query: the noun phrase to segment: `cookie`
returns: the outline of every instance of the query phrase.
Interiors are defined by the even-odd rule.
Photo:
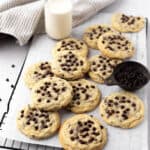
[[[113,59],[106,57],[102,55],[94,55],[96,56],[92,56],[89,60],[90,64],[90,69],[88,73],[91,79],[99,83],[104,83],[106,79],[110,77],[112,74],[114,69],[118,64],[122,62],[120,59]]]
[[[86,44],[82,41],[78,39],[72,38],[68,38],[66,39],[65,39],[57,43],[53,50],[53,55],[54,57],[58,55],[60,53],[66,51],[71,51],[75,52],[75,53],[80,55],[81,56],[86,57],[88,53],[88,48]]]
[[[72,80],[82,78],[84,75],[89,69],[89,64],[88,60],[84,57],[77,55],[71,51],[67,51],[69,52],[63,52],[56,57],[55,58],[53,62],[52,69],[52,70],[57,76],[68,80]]]
[[[102,54],[108,57],[113,58],[123,59],[132,57],[134,55],[135,49],[133,45],[127,38],[120,34],[116,33],[106,33],[102,35],[98,40],[98,47]]]
[[[73,112],[76,113],[82,113],[90,111],[94,109],[95,109],[95,107],[99,104],[101,96],[100,90],[98,88],[93,82],[83,79],[82,79],[75,81],[71,81],[70,84],[72,85],[73,91],[73,97],[71,102],[68,106],[67,108]]]
[[[32,89],[31,93],[32,103],[35,107],[40,108],[45,110],[49,110],[54,111],[61,109],[63,107],[64,107],[70,103],[72,98],[72,87],[68,82],[63,79],[55,77],[50,77],[52,78],[46,78],[41,80],[36,84],[35,85]]]
[[[137,32],[143,29],[145,24],[145,19],[142,17],[136,16],[138,17],[133,16],[129,16],[121,13],[116,13],[118,14],[114,14],[112,17],[112,24],[113,28],[120,32]]]
[[[95,25],[88,27],[85,31],[83,37],[83,39],[89,47],[94,49],[98,49],[97,42],[100,36],[105,33],[110,32],[114,32],[114,31],[110,26],[106,25]]]
[[[51,69],[51,63],[46,61],[44,62],[39,62],[30,66],[26,71],[24,77],[25,84],[31,89],[37,82],[38,81],[46,77],[53,77],[54,75]]]
[[[59,139],[62,146],[65,150],[100,150],[103,148],[107,141],[107,132],[106,130],[97,119],[88,115],[84,114],[79,114],[81,115],[76,115],[71,118],[70,118],[63,123],[59,132]]]
[[[105,122],[110,125],[122,128],[132,128],[140,124],[144,117],[144,106],[142,100],[134,94],[127,92],[115,92],[117,93],[113,93],[106,97],[104,99],[101,103],[100,106],[100,113]]]
[[[58,129],[60,125],[60,118],[58,113],[56,112],[44,111],[46,110],[39,109],[29,105],[25,107],[25,108],[20,111],[17,117],[17,126],[20,131],[25,135],[30,138],[37,139],[42,139],[47,138],[53,135]]]

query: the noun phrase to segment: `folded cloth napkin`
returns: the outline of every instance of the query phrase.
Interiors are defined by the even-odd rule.
[[[14,37],[18,40],[19,44],[22,45],[26,44],[33,35],[38,33],[42,33],[45,31],[44,28],[44,4],[47,0],[0,0],[0,33],[10,35]],[[78,25],[89,18],[90,17],[94,15],[100,10],[115,1],[116,0],[71,0],[73,4],[73,26],[77,26]]]

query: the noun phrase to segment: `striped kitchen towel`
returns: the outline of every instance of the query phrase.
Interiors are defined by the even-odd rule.
[[[0,0],[0,30],[1,36],[7,34],[5,35],[10,35],[16,38],[20,45],[25,45],[33,35],[39,33],[43,33],[45,32],[44,27],[44,13],[43,13],[45,0]],[[73,4],[73,26],[76,26],[88,19],[90,17],[94,15],[98,12],[103,8],[109,5],[116,0],[71,0]]]

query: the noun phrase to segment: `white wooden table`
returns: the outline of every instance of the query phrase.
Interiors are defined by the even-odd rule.
[[[10,86],[16,84],[16,78],[17,80],[16,74],[19,74],[19,72],[22,67],[28,48],[29,45],[23,47],[19,47],[12,38],[8,38],[10,39],[1,40],[0,38],[0,92],[0,105],[3,105],[3,109],[0,112],[3,111],[7,111],[7,104],[13,90],[14,89]],[[146,17],[150,20],[150,11],[149,7],[150,5],[150,1],[148,0],[118,0],[117,2],[106,8],[101,11],[103,12],[107,12],[111,13],[118,12],[127,12],[131,14],[135,14],[142,15]],[[23,143],[19,143],[19,142],[7,139],[1,139],[0,137],[0,145],[4,145],[7,147],[12,147],[17,148],[19,149],[21,145],[23,149],[27,149],[31,150],[36,149],[41,150],[50,149],[47,147],[40,147],[40,146]],[[147,43],[150,43],[150,34],[148,34],[148,41]],[[150,58],[150,53],[148,50],[148,58]],[[148,63],[150,67],[150,59],[148,59]],[[150,23],[149,25],[149,29],[148,33],[149,33],[150,29]],[[148,44],[148,49],[150,48],[150,44]],[[14,63],[15,67],[13,68],[12,66]],[[8,77],[9,81],[6,81]],[[149,92],[150,90],[150,85],[149,87]],[[7,91],[7,96],[5,96]],[[149,139],[149,144],[150,142],[150,137]],[[1,146],[0,149],[2,149]]]

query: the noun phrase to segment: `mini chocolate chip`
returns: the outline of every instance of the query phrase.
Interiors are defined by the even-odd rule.
[[[114,102],[114,105],[118,106],[118,103],[116,102]]]
[[[126,101],[129,103],[131,103],[131,101],[129,100]]]
[[[38,90],[37,89],[36,93],[40,93],[42,91]]]
[[[45,101],[48,103],[51,101],[49,100]]]
[[[46,125],[44,125],[44,128],[48,128],[48,126]]]
[[[125,103],[126,101],[125,100],[121,100],[120,103]]]
[[[85,43],[81,42],[79,43],[82,45]]]
[[[92,131],[96,131],[96,128],[95,127],[91,128],[94,130]]]
[[[128,119],[128,115],[127,117],[124,113],[122,116],[124,119],[124,120]]]
[[[88,123],[93,124],[94,124],[94,122],[90,120],[88,120]]]
[[[104,126],[100,125],[100,128],[103,129],[104,129]]]
[[[87,84],[86,86],[87,90],[89,87]]]
[[[89,129],[91,127],[93,126],[90,124],[88,124]]]
[[[89,99],[90,97],[89,93],[88,95],[87,93],[85,96],[85,99]]]
[[[110,103],[106,104],[109,106],[107,107],[112,107],[112,104]]]
[[[115,99],[119,100],[119,97],[117,96],[116,95]]]
[[[13,68],[15,68],[15,65],[13,64],[10,66]]]
[[[82,144],[86,144],[88,143],[82,140],[79,140],[79,143]]]
[[[122,105],[121,104],[121,109],[124,109],[126,107]]]
[[[73,137],[71,137],[71,140],[74,141],[76,139]]]
[[[88,133],[84,133],[86,134],[80,135],[84,138],[90,135]]]
[[[95,68],[93,68],[93,71],[97,71],[97,69]]]
[[[14,85],[11,85],[11,88],[14,88]]]
[[[121,111],[116,111],[117,114],[121,113],[119,112]]]
[[[38,130],[38,126],[35,126],[35,130]]]
[[[92,62],[92,65],[96,65],[96,62]]]
[[[63,93],[66,89],[66,87],[63,87],[62,89]]]
[[[59,99],[56,97],[55,100],[56,101]]]
[[[76,123],[80,126],[82,126],[82,122],[80,121],[79,121]]]
[[[22,114],[19,116],[22,118],[25,116]]]
[[[113,103],[113,100],[109,99],[108,101],[109,103]]]
[[[142,18],[138,17],[136,18],[139,20]]]
[[[79,84],[78,82],[78,86],[81,86],[80,82]]]
[[[106,75],[106,72],[101,73],[104,75]]]
[[[97,136],[101,134],[98,132],[93,132],[93,134]]]
[[[90,143],[94,141],[94,138],[92,137],[87,141]]]
[[[90,87],[94,89],[96,87],[94,85],[90,85],[92,86]]]
[[[21,110],[21,113],[24,113],[24,110]]]
[[[81,134],[83,132],[85,132],[89,131],[89,128],[82,128],[84,129],[80,130]]]
[[[9,78],[6,78],[6,81],[9,82]]]
[[[131,106],[133,107],[136,107],[136,104],[134,103],[133,102]]]
[[[126,97],[124,96],[122,96],[122,99],[126,99]]]
[[[75,103],[78,105],[80,105],[80,102],[78,101]]]
[[[36,121],[38,119],[34,118],[33,117],[33,121]]]
[[[39,99],[36,101],[40,102],[43,100]]]
[[[47,120],[46,118],[46,122],[50,122],[50,121],[49,117]]]
[[[28,118],[30,118],[30,115],[25,116]]]
[[[26,122],[27,125],[31,125],[30,124],[29,120],[28,122]]]
[[[45,96],[45,93],[40,94],[43,96]]]
[[[70,130],[69,133],[72,134],[73,134],[73,130]]]
[[[35,113],[35,116],[39,116],[38,113]]]

